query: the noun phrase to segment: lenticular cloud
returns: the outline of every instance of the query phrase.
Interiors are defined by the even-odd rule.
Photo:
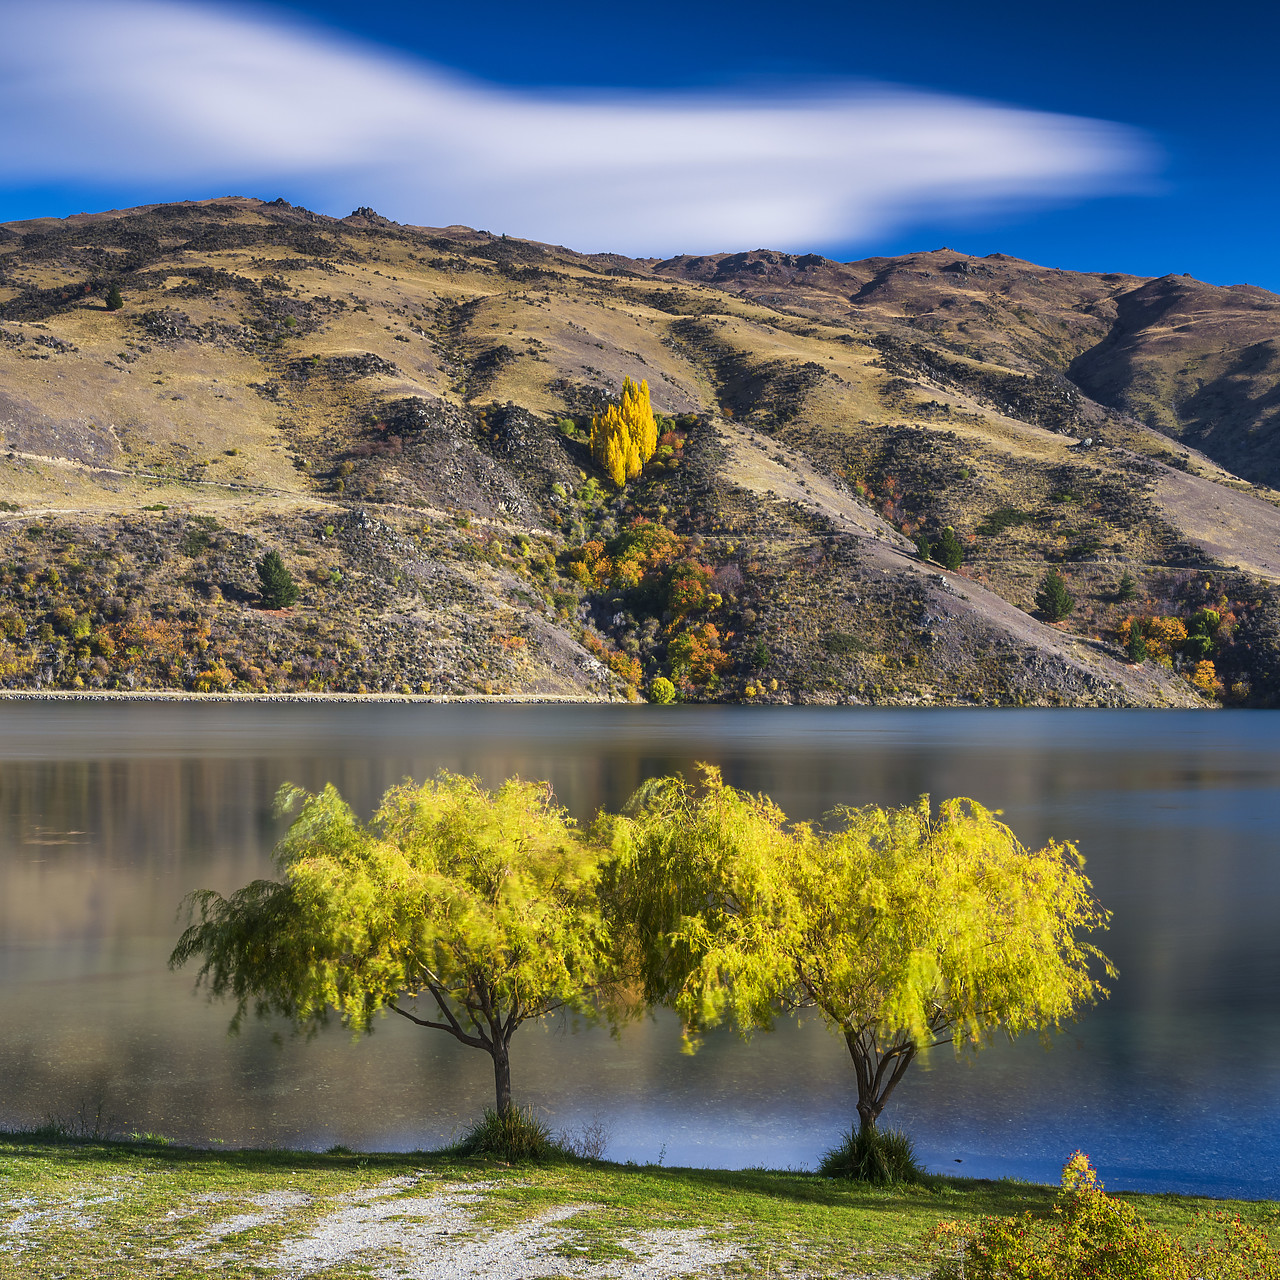
[[[908,90],[841,84],[786,96],[516,91],[476,82],[389,51],[281,21],[167,0],[0,0],[0,110],[8,124],[0,139],[0,185],[186,183],[193,195],[266,186],[331,213],[368,203],[399,221],[433,225],[463,223],[578,247],[655,254],[765,244],[782,248],[864,240],[925,216],[1127,189],[1150,162],[1143,138],[1114,124]]]

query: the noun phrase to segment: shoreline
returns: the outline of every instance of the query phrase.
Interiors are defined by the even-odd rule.
[[[285,702],[318,703],[347,702],[446,704],[470,703],[526,704],[631,705],[650,705],[643,702],[632,704],[626,700],[573,694],[464,694],[342,693],[283,692],[269,693],[200,693],[178,690],[147,690],[133,691],[111,690],[0,690],[0,701],[119,701],[217,703],[276,703]]]
[[[641,707],[659,705],[642,698],[633,702],[623,697],[605,697],[583,694],[528,693],[516,694],[428,694],[283,691],[254,693],[200,693],[183,690],[0,690],[0,702],[87,701],[205,703],[295,703],[306,704],[351,703],[449,705],[467,704]],[[803,707],[879,710],[994,710],[1014,713],[1026,711],[1182,711],[1257,710],[1261,708],[1230,708],[1204,703],[1195,706],[1153,705],[1100,706],[1089,704],[1034,704],[1014,705],[996,702],[907,702],[839,701],[787,702],[756,699],[735,701],[680,704],[708,707],[776,707],[793,709]]]

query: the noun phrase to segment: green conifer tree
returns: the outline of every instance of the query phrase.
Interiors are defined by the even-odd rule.
[[[105,303],[106,309],[110,311],[116,311],[123,308],[124,304],[124,299],[119,288],[118,284],[113,283],[110,288],[106,296]]]
[[[953,573],[959,570],[964,560],[964,552],[963,547],[951,526],[947,526],[944,530],[936,545],[932,548],[934,557]]]
[[[269,609],[280,609],[290,607],[298,598],[298,588],[278,552],[274,550],[267,553],[257,565],[257,571],[261,585],[261,596],[263,607]]]
[[[1138,665],[1147,659],[1147,644],[1143,628],[1140,620],[1135,618],[1130,621],[1128,640],[1126,648],[1128,659],[1132,664]]]
[[[1074,610],[1075,602],[1062,577],[1055,569],[1050,569],[1043,577],[1035,597],[1036,606],[1049,622],[1059,622]]]

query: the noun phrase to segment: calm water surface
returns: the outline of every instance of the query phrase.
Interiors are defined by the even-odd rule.
[[[548,779],[577,816],[620,803],[643,778],[712,760],[735,785],[769,792],[793,818],[816,818],[834,805],[967,795],[1000,809],[1025,843],[1076,839],[1114,923],[1104,945],[1122,971],[1111,998],[1045,1051],[1036,1043],[998,1044],[967,1066],[940,1051],[900,1087],[885,1118],[910,1130],[930,1167],[969,1174],[1051,1180],[1074,1147],[1092,1154],[1109,1185],[1280,1198],[1280,715],[1269,713],[882,711],[835,709],[20,704],[0,705],[0,1125],[28,1124],[102,1101],[121,1126],[194,1142],[400,1149],[431,1146],[459,1131],[489,1100],[491,1077],[485,1056],[396,1019],[357,1043],[336,1027],[308,1043],[269,1023],[226,1037],[227,1009],[192,993],[192,974],[166,972],[180,899],[196,887],[230,891],[265,873],[282,824],[271,816],[272,794],[285,779],[314,789],[331,780],[366,815],[389,784],[447,767],[496,782],[513,773]],[[681,1056],[672,1022],[662,1017],[611,1038],[602,1030],[522,1028],[516,1041],[515,1089],[558,1127],[575,1128],[599,1114],[612,1126],[612,1158],[703,1165],[811,1166],[852,1119],[852,1075],[842,1045],[817,1024],[787,1025],[748,1044],[717,1034],[695,1058]]]

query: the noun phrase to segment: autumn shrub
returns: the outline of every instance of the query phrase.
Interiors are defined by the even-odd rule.
[[[933,1280],[1098,1280],[1275,1280],[1280,1277],[1280,1261],[1263,1232],[1225,1214],[1208,1215],[1203,1222],[1214,1238],[1193,1249],[1143,1219],[1131,1205],[1108,1196],[1087,1156],[1077,1150],[1064,1167],[1061,1187],[1050,1219],[1036,1218],[1029,1213],[1007,1218],[985,1217],[976,1222],[943,1221],[930,1234],[929,1241],[946,1255],[932,1273]]]
[[[649,697],[650,702],[661,705],[668,705],[674,702],[676,697],[676,687],[670,680],[662,676],[656,676],[650,684]]]
[[[584,646],[599,660],[628,685],[638,685],[642,679],[643,674],[641,665],[637,659],[618,650],[595,631],[587,630],[583,639]]]
[[[1182,619],[1172,616],[1161,616],[1150,619],[1145,629],[1149,656],[1165,665],[1169,665],[1174,654],[1180,650],[1188,636],[1187,628]]]
[[[669,565],[685,551],[685,542],[665,527],[637,516],[630,524],[609,541],[606,550],[611,564],[614,582],[619,586],[637,587],[648,575]]]
[[[711,685],[718,681],[719,673],[727,667],[731,660],[720,646],[721,634],[713,623],[703,623],[679,633],[667,646],[672,675],[678,683],[687,688]]]
[[[667,602],[669,610],[677,617],[683,617],[700,609],[708,604],[713,573],[709,566],[690,560],[682,560],[672,567],[667,587]]]
[[[1217,675],[1215,665],[1212,660],[1205,659],[1197,662],[1190,676],[1190,683],[1201,692],[1212,697],[1221,697],[1224,692],[1224,687]]]
[[[30,655],[20,656],[14,646],[6,642],[0,642],[0,678],[10,678],[14,676],[25,674],[31,670],[34,664],[34,660]]]
[[[224,692],[230,688],[235,680],[233,673],[221,662],[203,671],[196,676],[192,683],[193,691],[201,693],[217,693]]]
[[[871,1128],[861,1131],[856,1125],[839,1145],[823,1154],[817,1170],[822,1176],[846,1178],[868,1183],[884,1185],[921,1182],[926,1174],[915,1158],[914,1147],[910,1137],[902,1130]]]
[[[581,546],[567,549],[561,556],[566,576],[584,586],[593,586],[597,566],[604,552],[604,544],[598,540],[591,540]]]

